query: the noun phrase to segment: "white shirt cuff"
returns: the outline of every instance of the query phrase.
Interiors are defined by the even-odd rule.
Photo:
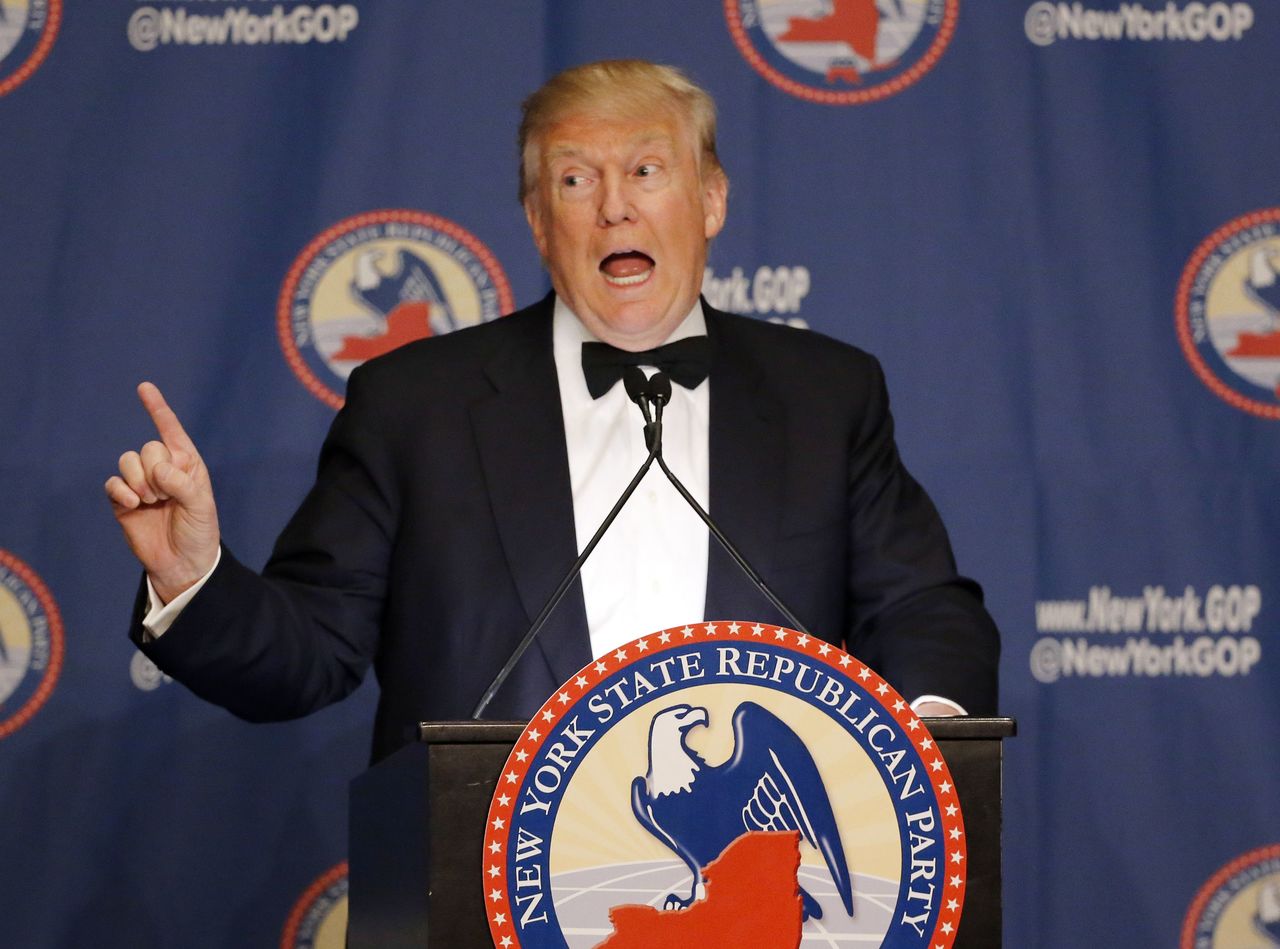
[[[911,702],[910,705],[914,712],[921,703],[934,702],[943,704],[955,710],[956,715],[968,715],[967,711],[957,703],[944,697],[927,694],[918,697]]]
[[[149,639],[157,639],[167,631],[185,607],[206,583],[216,569],[221,560],[221,548],[219,547],[213,566],[191,587],[166,604],[161,603],[148,575],[146,582],[149,601],[148,611],[142,622],[143,628]]]

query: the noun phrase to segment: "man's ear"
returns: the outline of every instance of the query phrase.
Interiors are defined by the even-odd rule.
[[[727,198],[729,187],[728,179],[722,170],[717,168],[706,175],[702,182],[704,217],[704,236],[709,241],[717,235],[724,226],[727,213]]]
[[[546,239],[545,224],[540,201],[535,191],[524,197],[523,206],[535,245],[541,258],[546,260]]]

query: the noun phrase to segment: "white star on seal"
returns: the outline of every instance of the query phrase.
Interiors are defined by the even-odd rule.
[[[732,635],[738,635],[741,627],[737,622],[732,622],[734,623],[729,624],[727,628]]]
[[[669,632],[665,631],[660,634],[659,639],[661,643],[665,644],[670,642],[671,636]]]

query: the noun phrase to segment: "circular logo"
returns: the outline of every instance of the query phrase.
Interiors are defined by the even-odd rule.
[[[668,630],[640,638],[586,666],[546,703],[517,742],[499,778],[486,825],[483,883],[491,933],[496,946],[618,949],[642,945],[699,945],[712,933],[721,945],[798,945],[804,931],[835,942],[926,949],[952,946],[965,892],[966,845],[958,800],[946,765],[924,726],[901,697],[873,671],[824,641],[782,627],[718,621]]]
[[[4,95],[23,83],[41,64],[47,56],[55,40],[61,20],[62,0],[0,0],[0,95]]]
[[[491,252],[468,231],[441,217],[410,210],[381,210],[347,218],[316,237],[295,261],[283,285],[277,308],[278,334],[290,366],[310,391],[329,406],[340,408],[344,398],[337,392],[356,365],[406,343],[494,319],[513,308],[513,298],[505,275]]]
[[[1270,845],[1246,853],[1220,869],[1197,893],[1182,927],[1180,949],[1227,949],[1231,947],[1280,947],[1280,845]]]
[[[915,83],[938,62],[955,31],[959,0],[724,0],[729,29],[742,55],[757,71],[777,87],[799,98],[828,105],[852,105],[884,99]]]
[[[0,550],[0,740],[23,727],[47,700],[60,674],[64,656],[64,639],[62,621],[54,600],[45,585],[28,566],[7,552]]]
[[[1220,398],[1237,408],[1268,419],[1280,419],[1280,208],[1271,208],[1244,215],[1214,232],[1197,248],[1184,269],[1176,295],[1175,318],[1180,346],[1198,377]]]
[[[295,904],[287,921],[281,940],[281,949],[345,949],[348,917],[348,864],[344,861],[332,868],[313,882]]]

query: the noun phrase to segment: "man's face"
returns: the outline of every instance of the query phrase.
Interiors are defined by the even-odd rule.
[[[726,212],[727,180],[719,172],[700,173],[699,156],[687,124],[672,114],[656,112],[650,120],[610,120],[574,115],[550,127],[535,143],[540,157],[536,178],[524,205],[536,245],[545,262],[555,291],[597,338],[633,352],[661,344],[691,310],[701,288],[708,241],[721,230]]]

